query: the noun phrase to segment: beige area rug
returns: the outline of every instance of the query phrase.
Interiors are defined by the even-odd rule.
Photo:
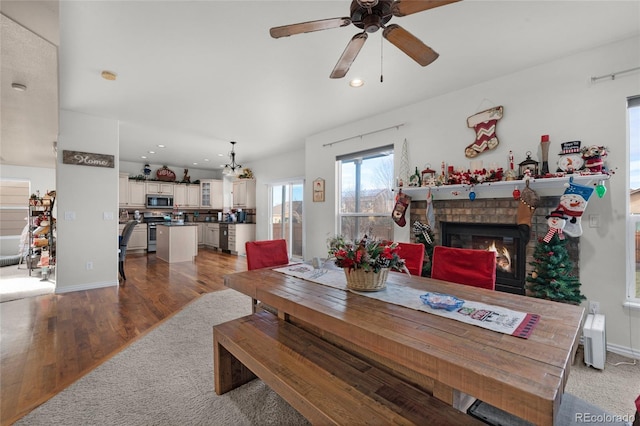
[[[50,279],[43,281],[39,270],[32,270],[31,277],[25,265],[12,265],[0,268],[0,302],[5,302],[30,297],[54,293],[55,289],[55,283]]]
[[[251,299],[233,290],[223,290],[203,295],[178,313],[126,348],[118,354],[18,421],[16,425],[227,425],[307,425],[307,421],[261,381],[256,380],[221,396],[214,394],[213,367],[212,326],[251,313]]]

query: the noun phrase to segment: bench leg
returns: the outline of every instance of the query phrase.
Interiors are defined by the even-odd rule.
[[[214,328],[214,358],[213,362],[214,366],[214,379],[215,391],[217,395],[221,395],[242,385],[249,382],[257,377],[225,348],[219,340],[219,337]]]

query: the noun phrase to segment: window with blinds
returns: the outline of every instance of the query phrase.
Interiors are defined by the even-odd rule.
[[[0,237],[16,236],[20,236],[26,224],[26,218],[28,214],[28,205],[30,182],[26,181],[0,180]]]

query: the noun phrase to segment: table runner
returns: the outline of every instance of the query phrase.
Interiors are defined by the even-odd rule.
[[[297,264],[274,269],[275,271],[313,282],[344,290],[348,290],[361,295],[382,301],[426,312],[517,337],[528,338],[541,317],[536,314],[514,311],[506,308],[468,300],[458,309],[453,311],[447,311],[443,309],[434,309],[423,303],[420,297],[426,291],[403,286],[398,286],[392,283],[387,283],[386,289],[374,292],[365,292],[350,290],[346,288],[346,278],[342,269],[314,269],[312,265],[302,264]]]

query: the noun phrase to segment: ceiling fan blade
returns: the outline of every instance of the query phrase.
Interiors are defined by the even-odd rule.
[[[368,36],[366,32],[358,33],[351,39],[333,70],[329,78],[335,78],[335,79],[344,77],[363,46]]]
[[[428,65],[437,59],[439,54],[434,51],[420,40],[403,28],[395,24],[391,24],[384,29],[383,34],[384,38],[385,38],[421,65],[424,66]]]
[[[346,17],[334,18],[312,21],[288,25],[270,28],[270,35],[274,38],[279,38],[297,34],[317,31],[347,26],[351,24],[351,19]]]
[[[393,15],[399,17],[404,16],[423,11],[441,6],[446,5],[460,1],[461,0],[445,0],[441,1],[419,0],[396,0],[392,6],[392,11]]]

